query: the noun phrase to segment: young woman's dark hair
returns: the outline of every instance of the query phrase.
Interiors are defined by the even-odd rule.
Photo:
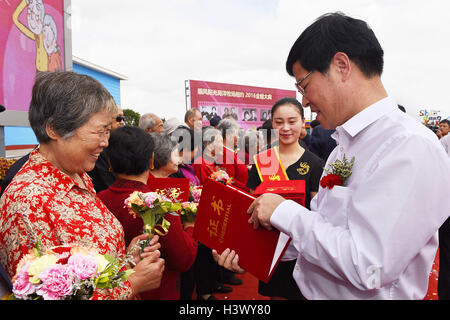
[[[108,146],[105,150],[113,171],[115,173],[131,175],[139,175],[149,169],[150,165],[150,160],[154,151],[154,141],[150,134],[149,134],[142,129],[132,126],[124,126],[118,128],[111,132]]]
[[[284,97],[286,98],[282,98],[277,101],[276,101],[271,110],[271,115],[273,118],[273,115],[277,109],[281,106],[288,104],[294,105],[300,114],[303,119],[304,117],[304,111],[303,107],[299,101],[295,98],[289,97]]]
[[[375,35],[366,22],[358,19],[352,18],[340,12],[324,14],[320,17],[302,33],[291,48],[286,64],[286,69],[289,75],[293,76],[293,65],[298,61],[306,71],[318,71],[324,74],[328,71],[333,56],[338,52],[343,52],[356,64],[364,75],[369,78],[373,76],[382,74],[384,64],[383,59],[384,52]]]

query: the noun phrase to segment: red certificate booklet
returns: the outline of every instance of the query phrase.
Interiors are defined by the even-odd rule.
[[[254,191],[253,195],[259,196],[265,193],[275,193],[280,195],[286,199],[295,201],[303,206],[305,205],[305,180],[286,180],[284,181],[263,181]]]
[[[228,248],[235,251],[239,256],[239,265],[259,279],[267,283],[270,279],[281,257],[285,251],[291,239],[285,234],[275,229],[269,230],[260,228],[255,230],[252,224],[247,223],[250,216],[247,212],[248,207],[254,201],[255,197],[236,188],[228,185],[224,185],[208,178],[204,185],[195,222],[194,237],[200,242],[210,248],[217,250],[219,254]]]

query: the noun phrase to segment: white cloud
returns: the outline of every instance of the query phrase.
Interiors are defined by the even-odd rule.
[[[291,46],[303,29],[325,12],[339,11],[367,21],[374,31],[385,51],[385,69],[383,80],[389,92],[413,114],[417,114],[419,109],[424,107],[441,110],[443,116],[450,116],[450,108],[446,94],[450,69],[448,61],[450,30],[446,0],[410,1],[365,0],[317,1],[279,0],[258,1],[254,0],[237,0],[225,1],[213,0],[157,1],[77,0],[72,2],[73,51],[75,55],[128,76],[129,80],[123,83],[122,94],[122,106],[132,108],[141,113],[152,111],[166,117],[181,117],[185,110],[184,81],[190,79],[279,88],[293,90],[293,79],[288,76],[284,68],[285,60]]]

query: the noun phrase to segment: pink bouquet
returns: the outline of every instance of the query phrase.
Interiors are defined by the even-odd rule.
[[[125,265],[126,261],[122,262],[109,255],[100,255],[96,249],[77,246],[71,247],[65,246],[55,247],[42,252],[39,248],[39,243],[30,253],[24,256],[18,264],[16,274],[13,278],[13,294],[8,298],[12,300],[16,299],[25,300],[89,300],[96,289],[121,287],[128,278],[134,270],[121,271]]]
[[[202,186],[190,186],[189,191],[189,200],[192,202],[199,203],[202,191]]]
[[[223,184],[231,184],[233,183],[233,179],[229,177],[229,176],[226,171],[222,170],[218,170],[218,171],[213,172],[210,177],[212,179]]]
[[[148,245],[155,232],[162,237],[167,234],[171,223],[163,217],[168,213],[179,211],[181,208],[181,204],[175,201],[179,195],[179,191],[175,188],[167,191],[161,191],[144,193],[137,191],[133,192],[125,201],[125,206],[129,208],[129,213],[136,218],[137,214],[142,218],[144,226],[143,232],[149,234],[150,236],[148,240],[144,241],[141,246],[141,250]]]

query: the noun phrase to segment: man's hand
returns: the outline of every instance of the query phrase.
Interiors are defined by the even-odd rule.
[[[270,219],[274,211],[285,199],[279,195],[270,193],[262,195],[253,202],[248,209],[247,213],[252,215],[248,221],[248,222],[252,224],[256,230],[260,225],[267,229],[271,231],[272,227],[270,223]]]

